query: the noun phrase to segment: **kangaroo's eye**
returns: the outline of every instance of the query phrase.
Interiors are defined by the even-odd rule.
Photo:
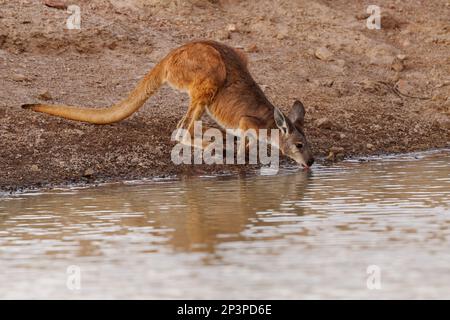
[[[297,143],[296,146],[298,149],[302,149],[303,148],[303,144],[301,143]]]

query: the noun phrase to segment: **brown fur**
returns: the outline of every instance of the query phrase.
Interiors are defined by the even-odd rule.
[[[196,41],[184,45],[172,51],[153,68],[138,84],[125,100],[108,108],[83,108],[61,105],[31,104],[22,107],[68,119],[98,124],[106,124],[120,121],[128,117],[140,108],[151,95],[155,93],[160,86],[166,83],[179,90],[185,91],[189,93],[191,101],[187,112],[178,124],[178,128],[184,128],[192,132],[194,127],[194,122],[200,119],[206,111],[222,128],[239,129],[263,129],[280,128],[282,122],[276,123],[275,116],[279,110],[270,103],[247,69],[247,58],[243,52],[214,41]],[[303,119],[290,119],[281,115],[281,120],[285,121],[285,135],[281,140],[280,147],[281,151],[303,165],[308,166],[313,163],[312,156],[302,130],[296,123],[303,123]],[[289,151],[293,145],[299,145],[299,142],[304,150],[295,150]],[[298,155],[296,159],[291,152],[301,153],[301,161]]]

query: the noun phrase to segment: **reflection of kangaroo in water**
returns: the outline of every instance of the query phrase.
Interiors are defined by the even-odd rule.
[[[304,172],[293,174],[266,177],[262,176],[248,178],[219,178],[210,180],[196,178],[182,181],[142,186],[114,186],[80,191],[72,195],[55,193],[43,194],[38,197],[26,197],[15,205],[2,220],[0,214],[0,228],[6,231],[13,226],[8,220],[30,212],[42,206],[53,216],[52,221],[47,218],[30,220],[28,228],[42,229],[44,224],[49,223],[58,225],[59,234],[53,227],[53,234],[38,236],[34,234],[33,238],[53,239],[58,240],[69,236],[77,242],[79,232],[103,235],[102,225],[107,225],[104,236],[107,240],[109,235],[116,235],[118,240],[132,229],[143,229],[170,230],[145,233],[136,237],[136,241],[153,243],[154,237],[160,235],[168,240],[167,244],[178,250],[193,251],[214,252],[217,244],[235,239],[243,240],[242,232],[250,230],[255,226],[267,225],[257,213],[270,211],[283,212],[284,201],[300,201],[307,190],[308,175]],[[90,255],[101,252],[102,241],[92,241],[81,237],[78,255]],[[15,232],[14,236],[30,239],[30,231],[22,234]],[[296,213],[301,213],[302,208],[296,208]],[[158,246],[165,245],[158,241]],[[229,236],[223,239],[220,235]],[[101,205],[101,210],[95,207]]]
[[[248,178],[221,178],[220,188],[216,188],[217,180],[188,180],[183,193],[179,196],[182,206],[179,210],[153,215],[156,223],[174,230],[170,242],[176,249],[214,252],[216,244],[233,240],[243,240],[243,232],[251,230],[255,227],[269,224],[263,220],[264,216],[257,213],[270,212],[283,212],[283,203],[287,201],[301,201],[307,189],[309,179],[307,173],[300,173],[275,176],[261,176]],[[296,207],[296,211],[288,211],[298,214],[302,214],[302,208]],[[269,223],[274,226],[279,223]]]
[[[240,129],[242,133],[252,129],[257,136],[260,129],[280,129],[281,133],[278,142],[278,146],[282,153],[305,167],[311,166],[314,161],[310,147],[303,130],[305,109],[300,101],[296,101],[288,118],[279,109],[270,103],[247,69],[247,59],[242,52],[220,43],[212,41],[195,41],[173,50],[154,67],[140,82],[125,100],[108,108],[84,108],[62,105],[26,104],[21,107],[69,119],[97,124],[107,124],[120,121],[128,117],[135,112],[158,90],[160,86],[166,83],[179,90],[188,92],[191,99],[190,105],[186,114],[179,123],[178,128],[187,129],[193,137],[194,124],[206,112],[223,128],[236,130]]]

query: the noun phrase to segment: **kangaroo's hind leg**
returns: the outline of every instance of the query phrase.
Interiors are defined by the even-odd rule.
[[[218,89],[217,85],[209,79],[206,79],[201,82],[194,85],[191,91],[191,102],[188,110],[186,114],[181,121],[179,128],[186,129],[192,140],[194,136],[195,122],[200,120],[204,114],[207,106],[212,104],[213,100]]]
[[[226,78],[226,68],[220,53],[210,45],[203,43],[195,43],[190,45],[181,47],[172,53],[167,62],[167,82],[172,86],[181,90],[188,90],[190,95],[191,101],[188,111],[179,122],[177,128],[193,130],[193,123],[201,118],[205,110],[206,106],[210,105],[215,95],[219,89],[224,83]]]

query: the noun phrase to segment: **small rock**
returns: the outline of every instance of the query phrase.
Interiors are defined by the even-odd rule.
[[[395,54],[394,53],[395,49],[390,46],[386,45],[377,45],[367,50],[366,55],[368,56],[370,65],[371,64],[380,65],[391,65],[393,62],[395,58]]]
[[[67,9],[67,3],[66,5],[63,1],[55,0],[45,0],[44,3],[46,6],[54,8],[63,10]]]
[[[53,100],[53,99],[49,91],[47,90],[45,90],[40,93],[39,92],[38,98],[42,100],[47,101]]]
[[[404,66],[403,61],[396,57],[393,61],[391,65],[391,69],[397,72],[402,72],[400,71],[404,70]]]
[[[357,20],[363,20],[367,19],[370,15],[369,13],[359,13],[361,14],[356,14],[355,17]]]
[[[407,56],[404,54],[399,54],[396,56],[399,60],[404,61],[405,60]]]
[[[346,138],[346,135],[343,133],[339,133],[339,137],[341,140]]]
[[[17,82],[21,82],[30,81],[30,79],[26,76],[22,74],[18,74],[18,73],[16,74],[12,74],[11,77],[12,80]]]
[[[94,174],[94,170],[91,168],[89,168],[85,170],[83,176],[86,177],[90,177]]]
[[[40,170],[38,166],[36,165],[32,165],[31,167],[31,171],[34,172],[39,172]]]
[[[230,32],[237,32],[237,28],[235,24],[228,24],[226,30]]]
[[[330,50],[325,47],[321,47],[316,50],[314,54],[316,58],[321,59],[319,60],[329,61],[333,55],[333,54]]]
[[[278,34],[277,32],[276,38],[279,40],[283,40],[287,38],[287,34],[284,32],[279,32]]]
[[[370,143],[367,143],[366,146],[367,149],[373,150],[374,149],[374,145]]]
[[[405,80],[400,79],[400,80],[396,82],[396,87],[401,93],[406,94],[411,94],[414,92],[414,88],[410,83]]]
[[[321,85],[325,87],[329,87],[329,88],[333,86],[334,82],[334,80],[329,79],[327,80],[323,80],[321,83]]]
[[[330,119],[326,117],[322,117],[324,118],[317,119],[315,123],[318,128],[329,129],[332,127],[332,123]]]
[[[107,44],[107,46],[110,50],[114,50],[116,49],[118,45],[116,41],[112,41],[111,43]]]

